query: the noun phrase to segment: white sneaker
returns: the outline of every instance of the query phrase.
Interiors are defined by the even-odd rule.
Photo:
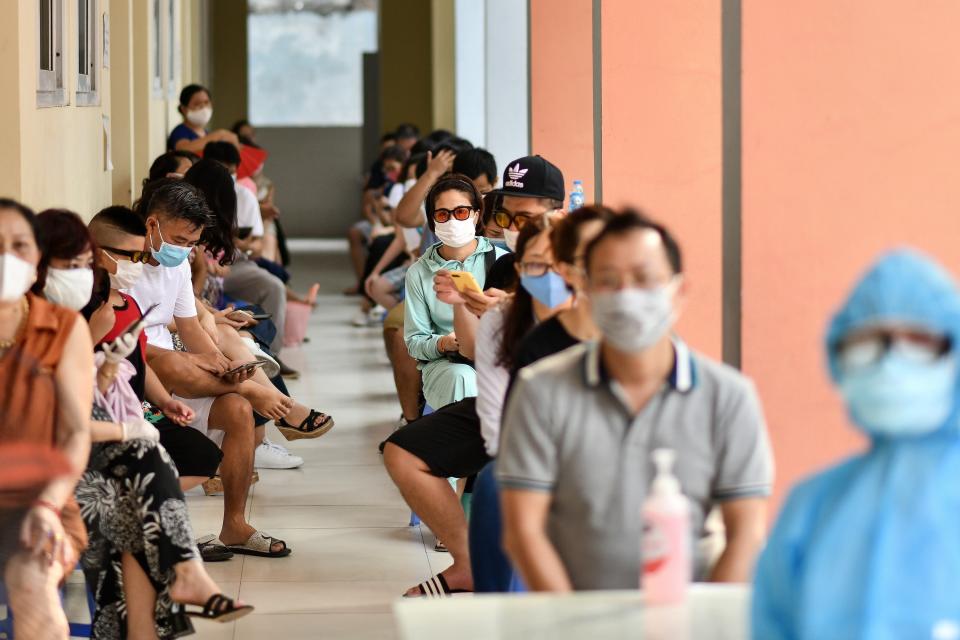
[[[372,324],[382,323],[388,311],[382,306],[378,304],[371,309],[368,314],[369,323]]]
[[[304,462],[302,458],[292,454],[284,448],[264,438],[264,442],[255,449],[255,457],[254,466],[258,468],[271,469],[292,469],[302,466]]]
[[[369,312],[364,312],[361,308],[353,318],[351,322],[353,326],[358,327],[367,327],[370,323]]]

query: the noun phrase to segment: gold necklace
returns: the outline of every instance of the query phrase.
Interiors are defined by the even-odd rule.
[[[29,305],[27,297],[25,295],[21,300],[21,318],[12,339],[8,340],[0,340],[0,350],[9,350],[20,338],[26,323],[29,312]]]

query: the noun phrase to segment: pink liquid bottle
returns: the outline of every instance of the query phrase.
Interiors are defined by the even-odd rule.
[[[658,470],[642,510],[643,525],[641,581],[645,602],[652,605],[676,604],[683,601],[692,575],[690,508],[688,500],[682,493],[679,481],[673,473],[675,454],[671,449],[658,449],[653,451],[652,458]]]

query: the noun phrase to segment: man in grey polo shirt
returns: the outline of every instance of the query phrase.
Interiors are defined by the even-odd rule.
[[[695,577],[721,581],[748,581],[765,534],[766,500],[772,486],[773,464],[761,408],[752,383],[733,369],[693,352],[669,331],[677,318],[684,294],[680,248],[665,228],[630,210],[612,220],[588,249],[586,258],[588,287],[594,318],[604,337],[600,343],[580,345],[521,371],[505,415],[496,475],[502,487],[505,549],[532,590],[634,589],[639,586],[641,563],[641,509],[655,470],[649,454],[657,447],[676,450],[675,472],[692,507],[692,528],[695,540],[704,534],[704,519],[715,504],[720,506],[727,533],[726,549],[711,571],[704,558],[697,558]]]

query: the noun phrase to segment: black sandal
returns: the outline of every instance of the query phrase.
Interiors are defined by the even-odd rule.
[[[234,557],[234,553],[228,549],[215,535],[209,535],[197,540],[198,549],[204,562],[220,562],[229,560]]]
[[[419,594],[411,596],[404,595],[405,598],[414,598],[441,599],[450,597],[454,594],[469,593],[472,591],[459,589],[451,589],[442,574],[438,574],[416,586],[419,590]]]
[[[255,609],[249,605],[236,606],[234,600],[222,594],[215,594],[209,598],[201,611],[185,609],[186,615],[203,619],[224,623],[233,621],[242,617],[252,612]]]
[[[325,414],[311,409],[308,415],[297,427],[290,424],[283,418],[275,421],[275,425],[281,433],[288,441],[307,438],[317,438],[327,433],[334,425],[333,419]]]

